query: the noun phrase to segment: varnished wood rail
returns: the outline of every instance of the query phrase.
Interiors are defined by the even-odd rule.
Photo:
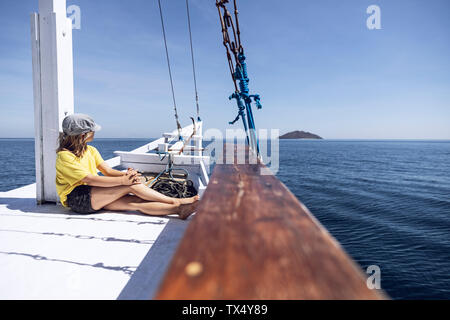
[[[156,295],[156,299],[380,299],[387,298],[382,292],[368,289],[363,273],[336,241],[297,198],[273,175],[261,175],[260,171],[265,168],[264,164],[217,164],[212,175],[199,207],[178,247]]]

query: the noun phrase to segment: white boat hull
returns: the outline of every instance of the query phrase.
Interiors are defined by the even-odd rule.
[[[185,141],[177,141],[171,144],[178,136],[178,132],[164,133],[162,138],[156,140],[138,149],[129,152],[123,151],[115,151],[114,154],[120,158],[119,165],[125,168],[130,167],[142,172],[149,172],[158,174],[166,169],[168,164],[169,158],[168,154],[160,153],[155,153],[159,150],[163,149],[170,153],[174,170],[185,170],[188,174],[188,179],[192,181],[200,197],[205,190],[209,181],[210,167],[210,156],[203,156],[202,137],[202,122],[195,123],[195,133],[193,124],[185,127],[180,131]],[[181,147],[184,151],[180,152]]]

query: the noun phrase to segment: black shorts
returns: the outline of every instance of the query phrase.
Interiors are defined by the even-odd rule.
[[[75,188],[67,197],[67,203],[70,208],[75,212],[83,214],[94,213],[98,211],[93,209],[91,205],[91,186],[85,185],[80,185]]]

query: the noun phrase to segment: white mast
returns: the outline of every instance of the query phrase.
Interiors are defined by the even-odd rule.
[[[56,174],[55,169],[57,141],[62,121],[65,116],[74,112],[73,73],[72,34],[72,21],[66,15],[66,0],[39,0],[39,13],[31,13],[31,22],[34,102],[35,118],[35,153],[36,175],[36,199],[39,204],[46,202],[57,202],[58,198],[56,193],[55,182]]]

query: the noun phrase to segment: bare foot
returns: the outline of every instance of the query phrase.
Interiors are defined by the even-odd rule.
[[[194,201],[196,202],[185,204],[181,204],[179,208],[179,212],[178,214],[180,218],[180,219],[184,220],[188,218],[190,215],[196,211],[198,205],[198,201]]]
[[[178,199],[181,205],[182,204],[188,204],[193,203],[199,200],[199,196],[198,195],[188,198],[180,198]]]

